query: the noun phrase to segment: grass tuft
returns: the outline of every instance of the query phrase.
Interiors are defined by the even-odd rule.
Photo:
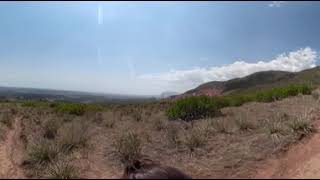
[[[123,134],[118,138],[116,140],[114,144],[118,157],[119,157],[121,162],[125,164],[130,163],[140,157],[141,153],[142,144],[142,140],[139,138],[138,134],[132,131],[130,131]]]

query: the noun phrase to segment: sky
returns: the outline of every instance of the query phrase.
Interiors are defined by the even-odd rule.
[[[172,91],[181,93],[209,81],[220,81],[245,76],[258,71],[271,70],[282,70],[294,72],[317,66],[320,47],[320,21],[320,2],[289,2],[277,1],[243,2],[114,2],[33,2],[0,2],[0,86],[9,86],[42,88],[123,94],[150,95],[157,95],[166,91]]]

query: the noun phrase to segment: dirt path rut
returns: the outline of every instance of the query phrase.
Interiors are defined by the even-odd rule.
[[[294,145],[281,157],[268,160],[264,166],[257,174],[255,178],[315,178],[320,178],[320,123],[317,123],[317,128],[318,132],[311,137],[302,141],[298,144]]]
[[[15,118],[13,124],[13,128],[9,129],[7,133],[4,141],[0,142],[0,178],[23,178],[25,177],[22,170],[19,166],[20,163],[22,158],[21,155],[22,155],[21,150],[23,147],[22,143],[19,141],[21,129],[21,122],[19,118]]]

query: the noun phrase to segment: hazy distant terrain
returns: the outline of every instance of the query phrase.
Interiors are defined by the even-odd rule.
[[[58,101],[76,102],[83,103],[100,103],[123,102],[134,102],[147,101],[151,101],[155,100],[155,97],[149,96],[125,95],[113,94],[92,93],[88,92],[57,90],[44,89],[28,88],[6,87],[0,87],[0,98],[3,100],[35,100]]]

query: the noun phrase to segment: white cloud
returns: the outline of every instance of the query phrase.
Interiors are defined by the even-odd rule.
[[[100,4],[98,7],[97,13],[98,15],[98,23],[99,25],[103,24],[103,8]]]
[[[181,92],[194,88],[199,85],[206,82],[211,81],[218,81],[227,80],[231,79],[245,76],[259,71],[276,70],[295,72],[314,67],[316,66],[317,54],[312,48],[306,47],[306,48],[291,52],[287,54],[282,54],[278,56],[274,59],[269,61],[260,61],[256,63],[248,63],[244,61],[237,61],[231,64],[219,67],[201,68],[195,68],[188,70],[172,70],[169,72],[157,74],[148,74],[142,75],[138,77],[153,86],[156,86],[163,91],[167,90]]]
[[[271,3],[267,6],[272,7],[280,7],[286,2],[284,1],[271,1]]]

